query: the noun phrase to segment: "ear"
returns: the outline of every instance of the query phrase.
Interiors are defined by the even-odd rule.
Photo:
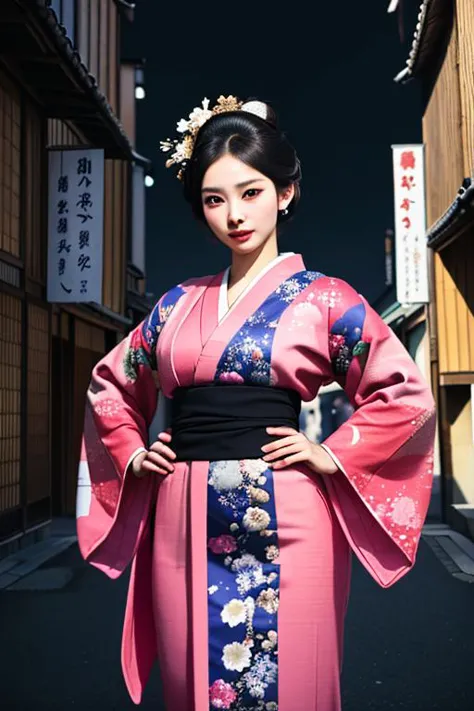
[[[286,188],[279,192],[278,199],[278,209],[282,210],[286,209],[291,202],[295,194],[295,187],[293,183]]]

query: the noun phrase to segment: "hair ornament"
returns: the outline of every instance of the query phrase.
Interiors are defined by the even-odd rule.
[[[268,120],[268,109],[267,105],[263,102],[256,100],[251,100],[241,105],[241,110],[258,116],[264,120]]]
[[[192,155],[197,134],[200,128],[212,117],[219,114],[241,110],[256,115],[266,121],[268,110],[266,104],[257,100],[253,101],[243,102],[231,95],[225,97],[221,95],[212,109],[209,108],[210,102],[208,98],[203,99],[201,107],[194,108],[187,119],[181,119],[177,124],[177,132],[182,136],[181,140],[177,139],[168,139],[160,142],[160,148],[165,153],[173,151],[165,164],[168,169],[176,164],[180,166],[177,176],[181,181],[186,166]]]

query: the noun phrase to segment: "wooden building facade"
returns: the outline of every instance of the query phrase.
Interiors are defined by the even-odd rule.
[[[124,95],[120,57],[120,24],[134,18],[131,4],[117,0],[2,0],[0,7],[0,289],[0,556],[22,539],[41,537],[53,515],[74,515],[76,482],[84,408],[84,398],[93,365],[146,313],[144,260],[134,264],[133,254],[144,254],[143,216],[133,215],[133,205],[143,205],[143,184],[133,179],[135,174],[143,175],[150,163],[134,151],[135,136],[127,134],[120,117],[126,106],[128,125],[134,110],[134,85],[131,94]],[[81,145],[105,150],[103,274],[103,304],[50,304],[47,300],[48,151],[57,148],[73,148]]]
[[[421,5],[418,26],[407,67],[398,78],[404,80],[413,76],[421,81],[424,95],[423,136],[426,153],[426,188],[429,246],[432,250],[432,278],[435,292],[432,307],[432,321],[433,331],[431,355],[438,404],[443,481],[443,505],[445,521],[474,538],[474,184],[474,5],[471,0],[424,0]]]

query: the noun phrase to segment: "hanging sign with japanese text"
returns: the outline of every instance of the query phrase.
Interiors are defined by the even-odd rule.
[[[396,273],[397,299],[400,304],[421,304],[429,302],[425,198],[424,159],[424,145],[392,145],[394,184]]]
[[[48,277],[47,300],[51,302],[88,302],[102,304],[103,245],[104,201],[104,150],[81,148],[68,150],[51,150],[49,154],[48,246]]]

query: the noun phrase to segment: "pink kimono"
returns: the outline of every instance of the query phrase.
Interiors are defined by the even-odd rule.
[[[167,711],[207,711],[213,709],[276,711],[339,711],[344,618],[349,594],[351,550],[381,587],[391,586],[413,566],[430,496],[435,422],[433,399],[416,366],[395,335],[360,295],[343,281],[306,270],[300,254],[280,255],[252,282],[230,309],[227,304],[227,271],[216,276],[190,280],[164,294],[147,319],[95,366],[88,394],[78,490],[78,536],[83,557],[115,579],[132,563],[122,645],[122,667],[132,700],[138,705],[153,662],[158,656]],[[334,476],[321,477],[303,465],[272,471],[262,459],[179,462],[171,476],[136,478],[128,466],[136,452],[148,446],[149,428],[156,412],[158,395],[172,399],[175,388],[214,383],[257,385],[295,390],[305,402],[314,399],[320,386],[336,380],[342,385],[355,408],[354,415],[323,443],[340,469]]]

